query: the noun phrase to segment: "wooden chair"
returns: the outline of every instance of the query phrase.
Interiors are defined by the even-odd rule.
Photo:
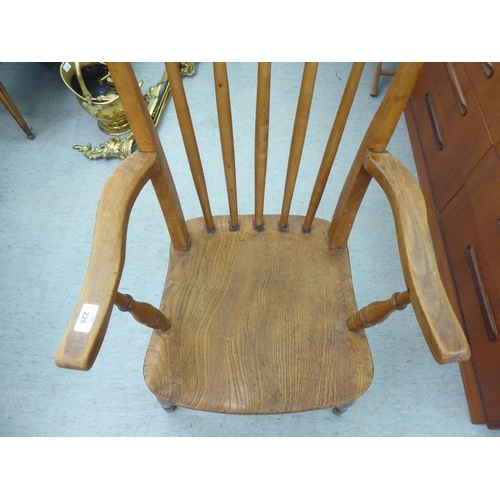
[[[271,63],[258,64],[255,140],[255,213],[240,216],[237,205],[233,132],[227,71],[224,63],[213,64],[218,118],[230,214],[213,217],[191,117],[177,63],[166,63],[172,94],[203,216],[185,221],[170,169],[130,63],[108,64],[139,148],[116,169],[105,185],[98,209],[92,251],[83,289],[56,356],[57,366],[80,370],[90,370],[103,341],[114,304],[153,330],[144,365],[145,382],[167,412],[178,406],[214,412],[244,414],[274,414],[331,408],[339,415],[368,389],[373,377],[373,363],[364,329],[381,322],[392,312],[411,303],[430,350],[438,363],[460,362],[469,358],[469,345],[454,314],[440,280],[429,237],[425,205],[419,186],[403,164],[385,150],[419,74],[421,64],[402,63],[356,154],[331,222],[315,217],[363,69],[363,63],[354,63],[325,150],[306,215],[290,215],[291,202],[303,147],[318,63],[306,63],[297,107],[281,214],[263,215],[268,142]],[[406,290],[358,310],[354,296],[347,243],[356,214],[372,177],[382,186],[393,211]],[[142,187],[151,179],[172,240],[164,294],[158,309],[118,291],[124,262],[126,231],[131,208]]]
[[[378,92],[379,81],[381,76],[394,76],[396,72],[395,70],[386,70],[382,68],[382,62],[376,62],[374,72],[370,94],[373,97],[377,96]]]

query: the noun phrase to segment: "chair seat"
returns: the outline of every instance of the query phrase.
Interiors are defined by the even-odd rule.
[[[215,217],[216,231],[208,232],[202,217],[187,222],[191,240],[189,252],[171,250],[167,280],[160,308],[171,321],[171,328],[165,332],[154,331],[145,357],[144,376],[149,389],[160,399],[181,407],[223,413],[252,414],[274,414],[307,411],[343,405],[356,399],[366,391],[373,379],[373,362],[364,330],[353,332],[346,327],[347,318],[357,311],[347,250],[330,250],[327,240],[329,221],[316,219],[309,234],[302,231],[303,217],[290,216],[287,231],[278,230],[279,216],[266,216],[264,230],[254,229],[252,216],[240,216],[240,230],[230,231],[228,217]]]

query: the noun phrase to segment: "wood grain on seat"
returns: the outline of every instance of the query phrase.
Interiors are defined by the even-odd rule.
[[[144,373],[149,388],[159,398],[179,406],[222,413],[265,414],[296,412],[338,406],[358,398],[368,387],[373,377],[372,359],[364,331],[352,332],[346,327],[346,320],[356,309],[347,250],[329,250],[327,235],[330,222],[316,219],[309,234],[302,231],[304,217],[290,216],[288,232],[278,231],[280,216],[264,216],[264,231],[255,230],[252,216],[241,216],[239,231],[229,231],[229,217],[215,217],[216,233],[207,232],[202,218],[187,221],[192,243],[188,252],[171,251],[168,275],[161,308],[173,325],[168,331],[153,334],[145,360]]]

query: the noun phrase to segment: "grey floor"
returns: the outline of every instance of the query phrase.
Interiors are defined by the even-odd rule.
[[[102,350],[92,371],[81,373],[56,368],[54,355],[81,289],[90,251],[95,213],[102,186],[120,160],[89,160],[73,148],[75,144],[96,146],[107,139],[61,81],[56,63],[1,63],[0,78],[37,137],[30,142],[5,109],[0,106],[0,245],[0,298],[3,309],[0,342],[0,436],[499,436],[484,426],[471,424],[458,365],[438,366],[428,350],[411,308],[394,315],[385,323],[368,331],[375,367],[375,378],[367,393],[344,416],[336,417],[328,410],[292,415],[251,417],[218,415],[180,409],[169,415],[163,412],[143,381],[142,364],[150,334],[125,314],[114,311]],[[373,182],[368,191],[352,233],[349,246],[358,305],[385,298],[404,287],[391,211],[382,191]],[[140,194],[131,216],[126,261],[121,290],[143,300],[158,304],[168,263],[169,238],[152,189],[149,185]],[[326,63],[320,65],[308,133],[292,213],[304,213],[350,64]],[[285,63],[273,65],[271,127],[268,183],[266,213],[279,213],[290,135],[302,70],[301,64]],[[210,153],[208,148],[217,138],[211,65],[200,62],[195,76],[184,79],[195,125],[200,134],[200,151],[207,170],[207,181],[215,214],[227,213],[220,152]],[[237,152],[238,192],[241,213],[251,213],[253,201],[252,145],[255,65],[235,64],[229,65]],[[374,63],[366,66],[359,91],[318,217],[331,219],[335,202],[365,128],[381,98],[368,96]],[[188,218],[200,215],[181,140],[170,102],[158,128]],[[404,120],[400,122],[389,149],[416,173]],[[156,82],[164,72],[160,63],[138,63],[133,65],[146,88]],[[387,88],[390,78],[381,78],[381,95]]]

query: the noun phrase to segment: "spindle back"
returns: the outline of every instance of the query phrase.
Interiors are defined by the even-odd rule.
[[[362,167],[363,156],[367,150],[377,152],[384,151],[401,116],[421,67],[419,63],[401,63],[396,75],[365,135],[344,186],[329,231],[330,244],[334,248],[345,248],[356,213],[371,178]],[[131,63],[110,63],[109,67],[140,151],[157,153],[158,168],[164,173],[163,180],[153,180],[169,229],[175,249],[182,250],[188,247],[187,229],[171,173],[156,131],[140,93]],[[226,63],[213,63],[214,83],[219,130],[229,209],[230,228],[237,230],[239,226],[234,136],[229,82]],[[165,64],[186,153],[207,229],[215,230],[205,177],[192,119],[178,63],[168,62]],[[255,164],[254,227],[262,230],[264,222],[264,197],[266,182],[269,136],[271,80],[271,63],[258,63],[257,75],[254,160]],[[279,224],[281,230],[286,230],[305,140],[319,63],[307,62],[304,66],[288,158],[288,163]],[[303,231],[308,232],[311,228],[334,162],[364,68],[364,63],[353,63],[319,168],[303,225]]]

